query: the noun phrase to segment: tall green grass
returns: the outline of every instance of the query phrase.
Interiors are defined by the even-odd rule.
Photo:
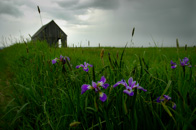
[[[179,48],[178,51],[174,48],[159,48],[155,47],[147,48],[113,48],[105,47],[102,59],[100,55],[102,48],[49,48],[46,43],[37,41],[24,44],[17,44],[3,50],[0,54],[4,60],[2,60],[9,68],[10,73],[14,76],[10,80],[10,92],[12,96],[7,104],[2,108],[1,127],[3,129],[80,129],[195,129],[196,117],[195,113],[196,111],[196,73],[195,69],[196,61],[196,57],[194,48]],[[100,101],[97,93],[88,90],[81,96],[81,86],[84,84],[91,84],[93,81],[98,82],[102,76],[106,76],[106,82],[111,85],[103,92],[107,94],[108,98],[105,103]],[[131,97],[123,93],[123,86],[119,86],[115,88],[112,87],[116,82],[122,79],[128,80],[131,76],[144,88],[148,90],[146,93],[140,90],[135,90],[135,95]],[[172,60],[178,63],[180,58],[182,59],[187,56],[193,66],[192,68],[185,67],[185,70],[179,66],[175,69],[171,69],[170,61]],[[157,103],[155,99],[163,94],[168,95],[172,97],[172,101],[176,103],[177,107],[175,111],[171,108],[171,104]],[[50,60],[61,55],[70,57],[70,64],[65,64],[64,67],[60,63],[52,64]],[[93,65],[89,72],[84,72],[81,68],[77,69],[74,67],[85,62],[85,61]]]

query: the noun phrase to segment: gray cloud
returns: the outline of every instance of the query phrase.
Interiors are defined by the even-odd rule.
[[[93,1],[91,0],[83,2],[83,3],[79,0],[71,0],[73,1],[69,0],[71,1],[60,1],[56,3],[60,6],[60,7],[70,9],[70,8],[73,9],[80,9],[78,10],[82,9],[95,8],[102,9],[106,10],[115,9],[119,7],[119,1],[117,0],[93,0]]]
[[[87,13],[87,10],[82,9],[80,10],[72,10],[60,9],[56,9],[54,10],[48,10],[48,13],[51,17],[51,19],[59,19],[67,21],[69,25],[73,26],[74,25],[89,25],[91,24],[87,21],[83,21],[77,18],[79,17],[76,16],[81,15],[83,15]]]
[[[71,0],[67,1],[58,1],[57,3],[60,7],[65,8],[67,9],[72,8],[78,4],[79,2],[79,0]],[[54,2],[55,2],[55,1],[54,0]]]
[[[175,45],[175,39],[178,38],[180,42],[187,43],[188,41],[191,46],[196,40],[196,25],[195,27],[196,19],[196,4],[195,0],[57,0],[45,0],[41,1],[29,0],[11,0],[5,1],[0,1],[0,15],[3,14],[11,15],[15,17],[25,17],[32,14],[36,16],[35,23],[36,19],[40,22],[39,16],[37,10],[37,5],[40,6],[42,18],[46,21],[52,19],[62,21],[58,23],[66,22],[63,25],[69,36],[69,40],[73,43],[78,41],[74,40],[76,39],[79,41],[82,39],[88,39],[92,41],[91,45],[99,43],[106,46],[120,46],[130,40],[132,28],[135,27],[136,29],[134,37],[134,41],[136,46],[142,46],[140,45],[148,46],[148,42],[152,42],[152,39],[159,42],[165,42],[164,44],[168,46]],[[21,6],[29,11],[27,15],[26,12],[21,12]],[[80,18],[84,16],[89,14],[89,19],[85,20]],[[31,26],[26,22],[26,27]],[[72,35],[69,35],[69,31],[70,31]],[[19,24],[21,22],[17,19]]]
[[[87,13],[87,9],[95,9],[106,10],[104,16],[98,16],[104,19],[104,23],[100,24],[95,28],[88,29],[89,32],[97,31],[102,32],[95,36],[98,37],[102,37],[102,39],[109,41],[110,38],[112,42],[116,41],[116,44],[126,40],[130,40],[131,29],[136,26],[136,32],[135,39],[137,43],[139,41],[144,44],[150,42],[149,39],[152,41],[153,38],[156,41],[164,41],[171,44],[176,38],[183,39],[185,43],[185,41],[190,41],[190,39],[194,40],[196,35],[196,28],[194,25],[196,18],[194,17],[196,13],[195,10],[195,4],[194,0],[186,0],[188,1],[180,0],[147,0],[149,1],[143,0],[101,0],[87,1],[82,3],[78,0],[58,2],[56,3],[61,7],[62,11],[58,11],[55,15],[56,17],[66,19],[71,25],[78,24],[91,25],[90,21],[81,21],[74,16],[85,14]],[[101,21],[97,18],[97,23]],[[94,37],[94,39],[99,39],[95,38],[91,33],[91,37]]]
[[[76,8],[82,9],[80,8],[84,9],[85,7],[85,9],[90,8],[94,8],[106,10],[114,10],[118,8],[119,6],[119,1],[117,0],[96,0],[92,1],[88,2],[90,3],[85,3],[77,6]]]
[[[22,16],[23,14],[23,12],[21,12],[19,7],[15,5],[13,1],[0,1],[0,14],[4,14],[9,15],[16,17]]]
[[[141,0],[135,1],[137,0],[132,0],[128,1],[128,0],[124,3],[124,5],[127,11],[127,13],[123,14],[124,20],[128,21],[131,23],[132,21],[133,26],[136,26],[136,31],[138,27],[138,29],[142,30],[139,35],[143,36],[147,34],[147,33],[159,39],[161,38],[164,39],[169,39],[170,43],[172,39],[179,38],[186,40],[193,39],[196,35],[195,31],[196,29],[194,24],[195,24],[196,19],[195,15],[196,15],[195,9],[196,5],[195,6],[195,1],[191,0],[183,1],[185,0],[171,0],[173,1],[165,0],[164,1],[158,0]],[[131,9],[127,9],[129,5]]]
[[[90,21],[83,21],[78,18],[79,15],[85,15],[88,13],[88,9],[95,10],[93,9],[108,10],[114,10],[118,9],[119,5],[119,1],[117,0],[89,0],[85,1],[77,0],[70,0],[66,1],[52,1],[58,4],[57,5],[61,8],[51,9],[47,10],[50,15],[54,18],[56,18],[68,21],[69,23],[69,25],[91,25]]]

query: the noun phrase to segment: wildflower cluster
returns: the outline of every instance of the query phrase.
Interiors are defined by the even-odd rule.
[[[107,97],[107,95],[101,91],[100,87],[105,88],[103,89],[108,89],[106,88],[110,85],[106,83],[105,84],[106,80],[104,76],[102,76],[100,81],[97,82],[99,83],[96,83],[92,81],[92,86],[87,84],[83,84],[81,88],[82,90],[81,89],[81,94],[82,94],[88,90],[92,89],[99,93],[100,99],[102,102],[106,101]],[[140,86],[139,87],[139,82],[137,85],[135,80],[134,82],[132,76],[130,79],[129,77],[128,84],[129,84],[128,86],[125,80],[122,80],[113,85],[114,88],[119,85],[121,84],[121,85],[125,86],[125,90],[123,92],[129,95],[129,96],[133,96],[134,94],[134,93],[133,89],[136,88],[144,91],[144,92],[148,91]]]
[[[70,62],[70,58],[69,57],[60,55],[60,57],[58,58],[56,58],[52,60],[52,64],[56,64],[58,62],[62,62],[60,63],[65,64],[67,60],[68,61]],[[84,71],[88,72],[89,70],[88,66],[92,67],[94,66],[88,63],[84,62],[84,64],[77,65],[76,67],[77,69],[81,67],[82,67]]]
[[[177,64],[171,60],[170,65],[171,63],[171,68],[174,69],[177,67]]]
[[[85,93],[86,91],[91,89],[95,91],[97,93],[99,93],[100,100],[103,102],[105,102],[107,98],[107,95],[106,94],[102,92],[100,87],[105,88],[103,89],[108,89],[106,88],[110,85],[104,82],[106,82],[106,78],[103,76],[102,75],[100,82],[99,80],[96,84],[93,80],[92,82],[92,86],[88,84],[83,84],[81,88],[82,90],[81,89],[81,94]]]
[[[106,83],[106,79],[103,75],[100,80],[101,81],[96,82],[92,81],[92,85],[88,84],[83,84],[81,87],[81,94],[83,94],[88,90],[94,90],[96,94],[97,92],[99,95],[99,99],[103,102],[105,102],[107,100],[107,96],[103,91],[102,89],[106,89],[110,86],[108,85],[110,84]],[[122,91],[126,94],[130,96],[133,96],[134,94],[134,89],[138,89],[143,91],[146,92],[147,90],[140,86],[138,82],[136,85],[136,80],[135,82],[131,76],[128,80],[128,84],[123,78],[121,81],[119,81],[112,86],[114,88],[120,85],[124,86],[126,88]],[[172,103],[172,107],[175,111],[176,107],[176,104],[170,100],[172,98],[167,95],[163,95],[162,97],[158,97],[156,100],[156,102],[160,103],[162,102],[166,103],[168,102]],[[61,55],[60,54],[60,58],[56,58],[52,60],[52,64],[56,64],[58,62],[62,62],[64,64],[67,62],[65,61],[70,61],[69,57],[65,57]],[[82,69],[86,72],[90,71],[89,70],[88,66],[92,67],[94,66],[88,63],[84,62],[84,64],[77,65],[76,68],[76,69],[80,68],[84,68]],[[189,60],[186,56],[184,59],[180,60],[180,65],[183,66],[191,66],[188,62]],[[177,67],[177,64],[171,60],[171,68],[174,69]]]
[[[190,64],[189,62],[188,64],[189,60],[186,56],[185,58],[181,60],[180,58],[180,64],[181,66],[185,66],[192,67]]]
[[[56,58],[52,60],[52,64],[56,64],[58,62],[62,62],[63,65],[64,63],[65,65],[66,61],[70,61],[70,58],[69,57],[60,55],[60,58]]]
[[[168,102],[172,103],[172,107],[175,111],[176,107],[176,104],[175,103],[171,101],[171,97],[170,97],[167,95],[163,95],[161,98],[161,96],[156,99],[156,102],[159,103],[163,102],[167,103]]]
[[[183,66],[181,67],[185,66],[192,67],[192,65],[190,65],[189,60],[186,56],[185,58],[181,60],[180,58],[180,66]],[[175,61],[174,63],[171,59],[170,65],[171,63],[171,68],[174,69],[178,66],[177,65]]]
[[[133,88],[134,90],[136,88],[142,90],[145,92],[148,91],[140,86],[139,87],[139,83],[136,84],[136,81],[133,81],[133,79],[131,76],[128,80],[128,85],[124,79],[123,79],[112,86],[115,87],[121,84],[122,85],[125,87],[125,90],[122,91],[130,96],[133,96],[134,94]]]
[[[88,66],[92,67],[94,66],[88,63],[84,62],[84,65],[82,64],[76,66],[77,69],[81,67],[82,67],[84,71],[88,72],[89,70]]]

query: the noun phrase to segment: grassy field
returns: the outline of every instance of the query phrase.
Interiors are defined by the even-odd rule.
[[[176,129],[196,129],[196,63],[196,48],[159,48],[155,47],[145,48],[111,48],[107,47],[93,48],[49,48],[45,42],[31,42],[24,44],[16,44],[0,51],[0,94],[1,98],[0,125],[0,129],[25,129],[47,130],[52,129],[56,130],[67,129],[117,129]],[[84,64],[84,61],[94,66],[92,67],[88,66],[89,72],[84,71],[82,67],[76,68],[77,65]],[[143,88],[148,91],[143,91],[135,84],[127,81],[131,78]],[[189,65],[184,65],[179,61],[187,57]],[[176,63],[177,67],[173,70],[170,65],[171,60]],[[60,55],[65,56],[65,60],[60,59]],[[52,60],[56,58],[56,63],[52,65]],[[156,99],[160,96],[160,100]],[[107,95],[107,100],[104,96]],[[119,86],[114,87],[115,84]],[[176,108],[172,108],[176,105]]]

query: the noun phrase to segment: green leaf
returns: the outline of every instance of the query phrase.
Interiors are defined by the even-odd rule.
[[[29,103],[29,102],[25,104],[19,109],[21,110],[18,110],[16,115],[11,124],[15,124],[13,123],[19,118],[23,116],[21,115],[20,115],[23,110]]]
[[[162,94],[161,97],[164,97],[162,96],[166,93],[170,86],[172,81],[170,79],[169,81],[166,88],[165,89]]]
[[[125,115],[127,115],[128,111],[127,109],[126,100],[123,98],[122,97],[123,103],[123,107]]]
[[[165,110],[169,115],[171,117],[173,117],[172,113],[170,111],[166,105],[164,104],[166,103],[161,102],[162,105]]]

